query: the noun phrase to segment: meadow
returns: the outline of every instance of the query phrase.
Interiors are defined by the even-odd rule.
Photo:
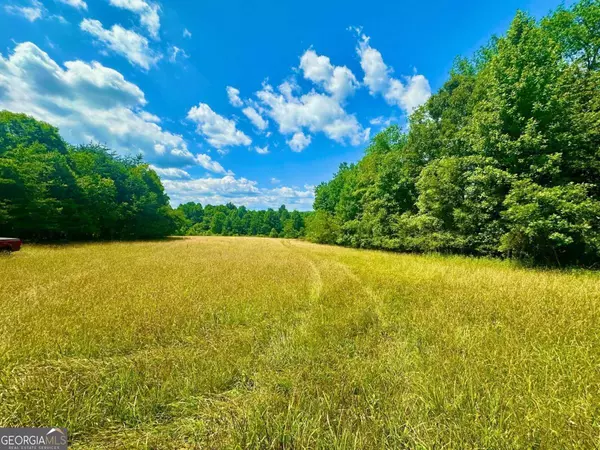
[[[59,426],[68,428],[74,448],[591,448],[600,445],[600,274],[592,272],[524,269],[505,261],[456,257],[409,255],[331,247],[284,239],[197,237],[150,242],[82,244],[59,246],[26,245],[21,252],[0,258],[0,426]]]

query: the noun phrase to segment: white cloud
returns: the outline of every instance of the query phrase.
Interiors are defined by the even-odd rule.
[[[292,150],[296,152],[300,152],[310,144],[312,140],[310,136],[306,136],[301,132],[296,132],[290,140],[286,141]]]
[[[44,14],[45,10],[41,2],[37,0],[30,0],[29,6],[7,5],[4,6],[5,11],[11,14],[15,15],[19,15],[27,19],[28,21],[33,22],[41,18]]]
[[[230,202],[239,206],[243,205],[254,208],[278,208],[282,203],[291,209],[310,210],[314,199],[314,190],[310,185],[300,189],[292,187],[260,188],[257,182],[242,178],[236,178],[230,174],[219,178],[208,177],[189,180],[164,180],[163,183],[173,205],[177,205],[191,201],[199,202],[203,204],[224,204]]]
[[[110,29],[105,29],[99,20],[84,19],[80,25],[81,29],[91,34],[113,51],[127,58],[130,63],[141,67],[147,70],[158,62],[162,58],[150,49],[146,38],[130,30],[125,29],[119,25],[115,25]]]
[[[161,119],[157,116],[150,113],[146,111],[142,111],[137,114],[142,118],[142,119],[148,122],[156,123],[160,123]]]
[[[221,152],[227,147],[240,145],[249,146],[252,142],[250,138],[241,131],[237,129],[235,122],[216,113],[206,104],[201,103],[196,107],[191,108],[187,115],[188,119],[194,121],[197,125],[197,132],[204,137],[209,143]]]
[[[304,74],[304,78],[310,80],[323,88],[335,98],[341,101],[353,94],[360,85],[353,73],[345,66],[333,66],[327,56],[319,56],[314,50],[310,49],[303,54],[300,61],[300,67]]]
[[[278,179],[274,177],[273,176],[270,180],[271,183],[273,184],[277,184],[281,183],[281,180]]]
[[[374,126],[380,126],[387,127],[391,125],[393,123],[398,121],[398,119],[394,117],[389,117],[379,116],[370,120],[369,123]]]
[[[258,112],[254,107],[248,106],[242,110],[243,114],[250,120],[255,127],[262,131],[264,131],[268,127],[268,123]]]
[[[260,147],[256,146],[254,149],[257,153],[262,155],[270,153],[269,152],[268,146]]]
[[[41,19],[50,20],[54,20],[62,24],[70,24],[62,15],[56,14],[48,14],[47,10],[39,0],[30,0],[26,5],[10,4],[4,6],[5,11],[10,14],[21,16],[31,22]],[[63,1],[81,1],[79,0],[65,0]]]
[[[346,66],[334,66],[328,57],[320,55],[310,48],[300,57],[300,68],[305,79],[312,81],[316,86],[326,92],[318,92],[314,89],[304,94],[293,76],[278,86],[277,91],[268,83],[263,83],[262,89],[255,93],[259,100],[260,113],[270,117],[278,126],[280,133],[293,136],[286,141],[293,151],[301,151],[309,145],[312,139],[310,134],[322,132],[330,139],[342,144],[359,145],[369,140],[370,128],[363,128],[354,115],[347,113],[343,105],[346,99],[360,86],[352,72]]]
[[[34,44],[28,42],[17,45],[13,53],[6,58],[0,53],[0,109],[29,114],[60,128],[61,135],[72,144],[85,144],[91,141],[102,143],[122,154],[143,154],[145,160],[157,166],[181,168],[186,166],[199,165],[215,172],[225,173],[222,167],[207,155],[195,155],[190,152],[183,138],[162,128],[158,117],[143,110],[147,102],[144,94],[139,87],[125,80],[122,74],[96,62],[70,61],[60,66]]]
[[[183,37],[186,38],[191,38],[192,36],[192,34],[186,27],[183,32]]]
[[[178,56],[181,55],[181,57],[185,59],[189,58],[189,55],[182,49],[176,46],[171,46],[169,49],[169,61],[173,63],[177,61]]]
[[[173,179],[177,180],[186,179],[192,179],[191,175],[186,171],[182,169],[174,168],[161,168],[151,165],[149,166],[163,179]]]
[[[215,173],[219,173],[223,174],[228,173],[232,173],[229,171],[225,171],[221,164],[211,159],[209,155],[203,154],[198,154],[195,158],[196,162],[205,169]]]
[[[294,98],[296,92],[300,92],[301,90],[300,86],[299,86],[294,78],[285,81],[278,86],[278,90],[283,95],[286,100],[292,101]],[[262,87],[269,87],[267,85]]]
[[[418,74],[405,78],[405,84],[402,84],[399,80],[393,79],[389,91],[384,95],[389,104],[395,104],[405,110],[406,112],[411,113],[416,109],[427,101],[431,96],[431,89],[428,80],[422,75]]]
[[[181,203],[189,201],[194,198],[220,197],[221,198],[234,198],[238,196],[253,196],[260,193],[256,182],[242,178],[238,179],[231,175],[226,175],[220,178],[207,177],[194,179],[189,181],[175,181],[165,180],[164,185],[175,203]],[[226,203],[226,201],[216,201],[219,203]]]
[[[88,8],[87,4],[85,1],[81,0],[56,0],[62,3],[71,6],[78,9],[87,10]]]
[[[370,46],[369,41],[369,37],[361,34],[357,52],[360,58],[360,63],[364,73],[364,83],[369,89],[371,95],[382,95],[388,104],[400,107],[405,113],[410,114],[418,107],[427,101],[431,94],[431,89],[428,80],[422,75],[416,75],[404,77],[405,83],[391,76],[394,71],[386,65],[379,51]]]
[[[275,92],[270,85],[264,85],[262,90],[256,94],[265,108],[266,114],[274,120],[279,126],[279,131],[283,134],[296,134],[291,141],[292,148],[298,151],[310,143],[310,137],[306,137],[303,132],[306,128],[310,133],[322,132],[331,139],[343,144],[349,143],[353,145],[358,145],[368,140],[370,133],[370,128],[363,129],[354,115],[347,113],[336,98],[312,91],[299,97],[294,96],[293,89],[284,83],[280,88],[280,93]]]
[[[123,9],[127,10],[136,14],[139,16],[141,25],[145,27],[150,35],[154,38],[158,38],[160,27],[160,18],[158,13],[160,9],[157,4],[143,0],[109,0],[111,5]]]
[[[48,18],[51,20],[55,20],[64,25],[70,24],[69,23],[63,16],[59,15],[52,15]]]
[[[239,107],[243,106],[243,102],[239,96],[240,92],[239,90],[233,87],[227,85],[226,90],[230,104],[235,107]]]

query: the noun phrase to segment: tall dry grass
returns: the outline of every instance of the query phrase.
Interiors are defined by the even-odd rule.
[[[403,255],[320,246],[297,241],[217,237],[180,239],[162,242],[93,244],[54,247],[30,246],[0,262],[0,426],[67,426],[76,448],[441,448],[591,448],[600,445],[600,275],[519,269],[505,262],[445,257]]]

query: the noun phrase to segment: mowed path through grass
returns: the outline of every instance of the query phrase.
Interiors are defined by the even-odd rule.
[[[206,237],[153,242],[24,247],[22,252],[0,259],[0,426],[67,426],[75,448],[591,448],[600,446],[600,274],[518,269],[505,262],[449,257],[405,255],[346,249],[278,239]]]

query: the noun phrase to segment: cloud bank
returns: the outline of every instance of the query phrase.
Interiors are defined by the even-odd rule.
[[[148,162],[161,167],[181,167],[198,165],[212,172],[226,173],[222,166],[207,155],[195,155],[190,152],[184,139],[180,136],[162,128],[159,117],[146,111],[147,101],[143,92],[138,86],[127,81],[122,74],[97,62],[67,61],[63,68],[33,43],[27,42],[16,46],[13,53],[6,57],[0,54],[0,109],[29,114],[60,128],[61,134],[72,144],[83,144],[92,141],[102,143],[123,154],[142,154]]]

